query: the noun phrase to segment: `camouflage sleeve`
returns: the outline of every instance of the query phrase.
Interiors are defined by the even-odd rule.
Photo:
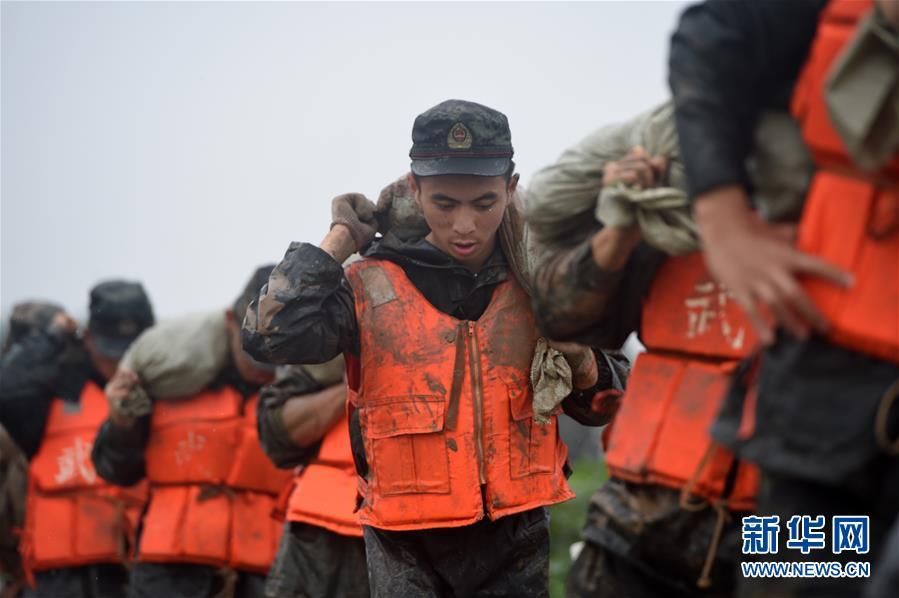
[[[340,264],[324,251],[309,243],[291,243],[284,257],[271,274],[268,284],[263,287],[259,297],[250,304],[243,324],[242,341],[244,349],[254,358],[267,363],[288,364],[315,364],[327,361],[344,352],[357,353],[358,341],[353,295]]]
[[[617,351],[602,351],[594,350],[597,359],[599,376],[597,383],[592,388],[581,390],[576,390],[561,403],[564,413],[579,423],[589,426],[602,426],[608,424],[617,411],[626,383],[630,368],[629,362],[623,354]]]
[[[656,270],[664,258],[662,253],[642,243],[632,252],[624,268],[617,272],[606,271],[598,267],[593,259],[590,243],[588,239],[573,247],[557,247],[547,251],[534,272],[533,299],[538,324],[542,332],[551,338],[559,340],[573,340],[590,346],[608,349],[617,349],[622,345],[630,333],[639,329],[641,306]]]
[[[66,348],[67,343],[63,336],[50,333],[34,333],[11,345],[0,358],[0,421],[29,459],[36,453],[42,439],[51,400],[54,394],[54,384],[60,373],[59,358]]]
[[[132,428],[126,429],[117,426],[108,420],[101,425],[93,445],[91,457],[97,474],[109,483],[121,486],[132,486],[145,477],[145,463],[144,452],[150,435],[150,415],[139,417]]]
[[[300,447],[292,442],[283,422],[282,413],[285,403],[291,398],[322,390],[323,386],[317,382],[300,366],[287,366],[278,368],[274,382],[262,388],[257,408],[257,425],[259,438],[263,449],[275,465],[280,468],[290,468],[305,464],[317,455],[321,443],[317,442],[310,446]]]
[[[639,305],[657,264],[662,259],[659,253],[644,245],[638,247],[625,267],[619,273],[601,270],[592,259],[591,239],[603,226],[595,215],[597,200],[602,188],[603,172],[607,163],[619,159],[654,131],[653,124],[671,109],[663,105],[646,111],[627,121],[597,129],[564,151],[556,162],[542,169],[534,176],[526,195],[527,219],[537,257],[532,283],[534,305],[541,330],[549,337],[560,340],[575,340],[592,346],[617,349],[638,325]]]

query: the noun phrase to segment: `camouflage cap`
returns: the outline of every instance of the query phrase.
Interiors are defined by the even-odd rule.
[[[122,280],[112,280],[99,283],[91,289],[88,328],[94,345],[101,354],[112,359],[120,359],[130,344],[146,329],[153,325],[155,320],[150,301],[141,284]]]
[[[507,173],[512,166],[513,149],[507,117],[502,113],[477,103],[460,100],[447,100],[419,115],[414,122],[412,133],[413,145],[410,151],[411,169],[416,176],[428,176],[456,174],[483,176],[501,176]]]

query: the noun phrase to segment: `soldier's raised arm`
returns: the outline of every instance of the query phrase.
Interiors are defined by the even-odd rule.
[[[319,247],[306,243],[291,243],[283,259],[276,267],[257,299],[249,306],[243,326],[242,341],[245,350],[256,359],[270,363],[287,364],[323,363],[346,351],[354,351],[358,344],[353,294],[340,264],[354,252],[368,245],[375,236],[374,205],[361,194],[344,194],[332,200],[332,226]]]

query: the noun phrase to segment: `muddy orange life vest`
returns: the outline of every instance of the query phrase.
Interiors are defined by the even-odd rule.
[[[606,462],[613,477],[639,483],[655,483],[686,492],[711,502],[724,501],[731,510],[748,510],[754,507],[758,483],[758,472],[754,466],[736,459],[732,453],[712,440],[708,432],[727,392],[730,377],[739,359],[748,355],[757,341],[750,324],[739,307],[708,274],[700,253],[667,258],[656,275],[643,309],[641,338],[648,350],[638,356],[629,377],[627,388],[607,439]]]
[[[849,290],[815,279],[804,281],[806,290],[831,323],[830,336],[835,343],[899,364],[899,153],[878,173],[863,173],[853,164],[831,122],[825,99],[825,85],[832,66],[853,36],[859,21],[872,7],[870,0],[833,0],[823,12],[813,45],[794,92],[792,109],[801,126],[803,136],[819,168],[813,179],[807,196],[798,236],[798,247],[855,274],[855,285]]]
[[[277,469],[264,454],[258,440],[255,417],[257,397],[247,401],[233,388],[224,387],[217,390],[208,390],[189,399],[155,403],[152,418],[150,438],[145,454],[147,475],[150,482],[150,498],[139,546],[138,559],[147,562],[193,563],[262,573],[267,572],[280,540],[281,526],[272,515],[278,495],[290,480],[291,472]]]
[[[317,457],[297,474],[289,500],[286,517],[288,521],[308,523],[342,535],[362,537],[362,529],[356,517],[355,512],[358,483],[349,440],[348,420],[345,415],[324,437]]]
[[[559,437],[556,420],[544,426],[534,422],[529,371],[538,335],[527,295],[512,278],[496,286],[490,304],[478,321],[459,321],[433,307],[412,284],[400,267],[387,261],[366,259],[349,266],[347,274],[354,293],[360,340],[360,357],[348,359],[348,379],[351,391],[351,408],[358,408],[369,472],[362,485],[363,503],[359,512],[361,523],[392,531],[461,526],[480,520],[486,514],[492,519],[573,498],[562,471],[568,450]]]
[[[91,451],[98,429],[108,415],[108,406],[103,390],[92,382],[87,382],[81,392],[78,404],[57,398],[52,401],[42,444],[30,464],[25,526],[21,546],[25,567],[29,572],[99,563],[125,562],[134,543],[134,531],[147,496],[147,484],[142,483],[130,488],[121,488],[108,484],[98,476],[91,461]]]

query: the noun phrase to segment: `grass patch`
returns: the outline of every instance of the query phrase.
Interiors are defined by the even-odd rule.
[[[607,471],[602,459],[584,459],[573,464],[574,472],[568,482],[577,496],[575,499],[550,508],[550,525],[551,543],[550,566],[550,594],[552,598],[564,598],[565,580],[572,563],[569,550],[570,545],[581,540],[581,531],[584,525],[589,497],[607,478]]]

